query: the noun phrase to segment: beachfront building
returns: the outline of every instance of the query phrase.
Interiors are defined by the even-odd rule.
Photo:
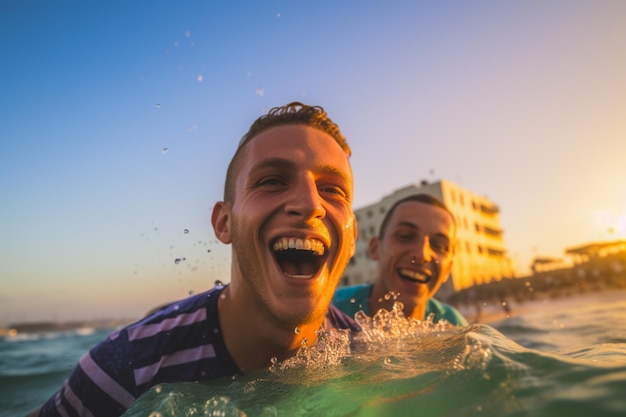
[[[499,208],[486,197],[480,196],[446,180],[429,183],[425,181],[399,189],[375,203],[355,210],[359,231],[355,254],[350,261],[345,271],[341,285],[351,285],[370,282],[374,280],[376,269],[376,262],[368,257],[368,247],[371,237],[375,236],[386,212],[396,201],[412,194],[421,193],[433,195],[443,201],[454,215],[457,226],[457,237],[452,276],[439,290],[439,297],[445,298],[455,292],[474,285],[483,284],[515,276],[514,267],[505,247],[499,215]]]

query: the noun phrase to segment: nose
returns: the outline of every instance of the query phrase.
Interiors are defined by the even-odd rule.
[[[323,200],[319,192],[316,182],[311,178],[305,178],[295,184],[285,207],[285,209],[289,215],[303,216],[305,219],[314,218],[323,218],[326,214],[323,204]]]
[[[429,237],[424,235],[424,238],[418,240],[415,252],[416,256],[412,257],[412,263],[418,263],[416,262],[425,263],[429,263],[433,258],[434,254],[430,245]]]

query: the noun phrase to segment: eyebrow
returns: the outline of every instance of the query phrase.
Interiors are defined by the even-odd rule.
[[[251,168],[251,172],[269,167],[274,167],[292,169],[296,169],[296,164],[289,160],[283,158],[273,157],[264,160],[255,165]]]
[[[397,227],[406,227],[417,230],[421,230],[419,226],[413,223],[406,221],[400,221],[394,226]],[[436,237],[441,237],[446,239],[449,241],[453,240],[452,239],[452,238],[441,232],[436,232],[431,236]]]
[[[297,169],[297,165],[295,163],[288,159],[276,157],[272,157],[262,161],[252,167],[251,172],[269,167],[274,168],[280,168],[293,170]],[[342,179],[345,183],[350,185],[352,183],[349,175],[345,172],[335,166],[327,164],[323,164],[313,170],[316,172],[320,172],[329,175],[337,176]]]

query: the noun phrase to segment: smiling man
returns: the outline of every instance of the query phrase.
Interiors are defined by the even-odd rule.
[[[355,322],[329,304],[336,286],[355,248],[356,234],[355,219],[352,209],[353,177],[349,161],[350,149],[339,129],[321,107],[292,103],[274,109],[255,121],[240,143],[227,170],[223,201],[216,202],[212,214],[212,223],[217,239],[226,244],[233,244],[230,283],[160,308],[140,321],[114,333],[83,356],[58,393],[31,415],[50,416],[119,416],[144,392],[154,385],[166,382],[196,381],[234,375],[269,367],[274,359],[282,360],[294,355],[303,343],[314,344],[319,328],[359,330]]]
[[[444,319],[454,325],[467,325],[467,321],[456,309],[433,298],[439,288],[448,279],[452,265],[456,231],[456,227],[453,215],[441,201],[427,194],[416,194],[402,199],[395,203],[386,214],[380,228],[379,235],[372,238],[369,245],[369,256],[378,262],[374,283],[338,288],[332,303],[352,318],[360,309],[370,317],[380,309],[391,310],[395,301],[402,302],[405,316],[423,320],[433,313],[435,322]]]

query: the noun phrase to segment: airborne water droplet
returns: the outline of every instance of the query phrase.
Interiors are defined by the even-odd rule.
[[[184,234],[188,234],[189,232],[189,230],[188,229],[184,229],[183,233],[184,231]]]
[[[295,327],[294,331],[296,333],[294,334],[298,334],[300,333],[300,329],[299,327]]]
[[[167,147],[164,147],[161,152],[163,154],[167,154],[169,150]]]
[[[224,286],[224,283],[223,282],[219,280],[215,280],[214,284],[216,287],[220,287]]]

